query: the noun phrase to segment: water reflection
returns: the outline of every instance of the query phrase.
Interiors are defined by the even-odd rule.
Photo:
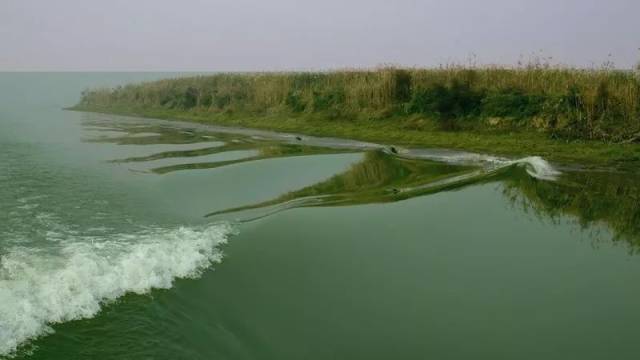
[[[211,213],[206,216],[211,216],[240,211],[265,208],[267,214],[295,207],[308,206],[348,205],[390,202],[402,200],[432,192],[436,192],[444,189],[462,186],[471,179],[483,176],[491,176],[489,172],[468,167],[415,159],[403,159],[382,151],[370,151],[366,153],[361,161],[353,165],[345,172],[313,185],[287,193],[275,199],[260,203]],[[265,216],[262,214],[255,217]]]
[[[159,174],[163,174],[183,170],[210,169],[247,162],[252,161],[275,158],[308,155],[329,154],[339,152],[345,152],[326,148],[286,144],[254,144],[253,148],[257,148],[257,154],[238,159],[224,161],[183,163],[181,164],[152,168],[152,172]],[[230,152],[230,149],[225,152]]]
[[[631,251],[635,252],[640,249],[640,177],[636,174],[605,172],[576,172],[566,173],[560,181],[554,182],[537,181],[520,172],[516,172],[503,180],[503,193],[513,204],[540,217],[554,221],[558,220],[563,216],[569,215],[576,219],[583,230],[589,231],[595,236],[599,238],[598,228],[604,225],[609,229],[613,236],[613,241],[624,242],[630,246]]]
[[[112,163],[124,164],[129,163],[149,163],[165,159],[178,159],[177,163],[173,160],[170,165],[150,167],[149,171],[158,174],[164,174],[184,170],[212,169],[247,162],[266,159],[285,157],[353,152],[351,150],[277,142],[277,141],[239,134],[183,130],[172,127],[131,123],[116,123],[109,126],[103,125],[97,127],[95,123],[91,123],[90,131],[98,131],[98,134],[86,140],[90,142],[109,143],[121,145],[135,145],[192,144],[201,147],[156,152],[146,155],[111,160]],[[224,156],[219,156],[217,161],[203,161],[204,157],[220,154],[238,154],[243,150],[247,156],[236,156],[232,159],[227,160]],[[112,136],[105,136],[99,132],[108,132]],[[203,143],[211,145],[203,147]]]
[[[120,122],[106,123],[103,121],[88,121],[84,121],[85,129],[90,134],[86,141],[100,143],[113,143],[123,145],[175,144],[189,144],[210,142],[213,140],[224,140],[223,134],[217,134],[188,130],[172,128],[159,125],[130,122]]]
[[[543,181],[530,176],[522,167],[514,165],[488,170],[420,160],[403,159],[380,151],[367,152],[362,161],[354,165],[350,169],[327,180],[296,191],[290,192],[270,201],[211,213],[207,216],[251,210],[262,210],[255,214],[244,215],[243,220],[251,220],[280,211],[296,207],[349,205],[379,203],[398,201],[437,192],[456,189],[469,185],[490,182],[498,182],[504,196],[515,206],[544,219],[557,221],[568,216],[576,219],[582,229],[598,240],[608,239],[628,245],[633,253],[640,250],[640,177],[630,174],[595,172],[576,172],[566,173],[556,181]],[[604,225],[608,231],[600,232]]]
[[[392,151],[382,149],[365,150],[362,159],[344,172],[312,185],[286,193],[270,200],[205,214],[209,217],[231,214],[241,221],[248,221],[291,208],[317,206],[338,206],[392,202],[480,183],[493,182],[499,184],[503,195],[515,206],[542,218],[557,221],[567,216],[574,217],[583,229],[601,238],[608,237],[628,245],[635,251],[640,245],[640,178],[637,174],[605,172],[567,172],[554,182],[535,179],[523,168],[526,164],[506,163],[502,166],[463,165],[438,161],[404,158]],[[87,141],[127,145],[187,144],[185,148],[157,151],[144,155],[111,160],[112,162],[129,166],[146,165],[150,173],[165,174],[187,170],[210,169],[265,159],[322,154],[353,152],[357,149],[326,146],[318,146],[317,138],[312,146],[299,138],[286,142],[244,134],[186,129],[135,122],[119,123],[89,122],[86,129],[94,135]],[[596,235],[603,226],[608,229],[605,235]]]

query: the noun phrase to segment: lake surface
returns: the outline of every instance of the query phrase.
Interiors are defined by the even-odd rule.
[[[178,75],[145,73],[0,74],[0,356],[21,359],[582,359],[636,359],[640,350],[640,281],[640,204],[640,176],[626,173],[572,171],[553,167],[536,157],[518,161],[444,150],[412,150],[366,143],[200,126],[182,123],[65,111],[61,108],[75,104],[82,89]]]

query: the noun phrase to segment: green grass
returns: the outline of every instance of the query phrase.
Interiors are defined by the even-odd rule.
[[[640,163],[638,147],[640,140],[640,73],[608,69],[585,69],[554,68],[536,63],[519,68],[467,68],[454,66],[435,69],[404,69],[390,68],[307,73],[229,73],[162,80],[108,89],[86,90],[75,109],[82,110],[223,124],[328,136],[336,136],[413,146],[447,147],[509,155],[541,155],[556,161],[631,168]]]

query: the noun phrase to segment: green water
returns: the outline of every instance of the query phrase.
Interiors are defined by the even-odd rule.
[[[4,74],[0,74],[0,356],[22,359],[628,359],[638,358],[640,317],[637,301],[640,295],[638,246],[640,235],[640,176],[624,173],[553,171],[540,159],[512,162],[443,151],[408,151],[367,144],[202,127],[179,123],[64,111],[62,107],[74,104],[83,88],[154,79],[176,74]]]

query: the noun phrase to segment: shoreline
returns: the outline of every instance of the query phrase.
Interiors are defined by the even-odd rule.
[[[637,172],[640,164],[640,144],[609,144],[599,141],[587,141],[583,140],[569,141],[549,139],[545,134],[533,131],[524,131],[497,133],[474,131],[466,131],[410,130],[402,128],[401,122],[351,121],[347,122],[324,119],[319,116],[297,116],[245,114],[204,113],[170,110],[108,108],[83,106],[74,106],[64,109],[70,111],[138,117],[216,126],[266,131],[277,133],[291,133],[282,135],[302,135],[318,137],[327,137],[374,143],[381,146],[396,146],[409,148],[442,149],[495,155],[515,158],[529,156],[539,156],[565,169],[584,170]]]

